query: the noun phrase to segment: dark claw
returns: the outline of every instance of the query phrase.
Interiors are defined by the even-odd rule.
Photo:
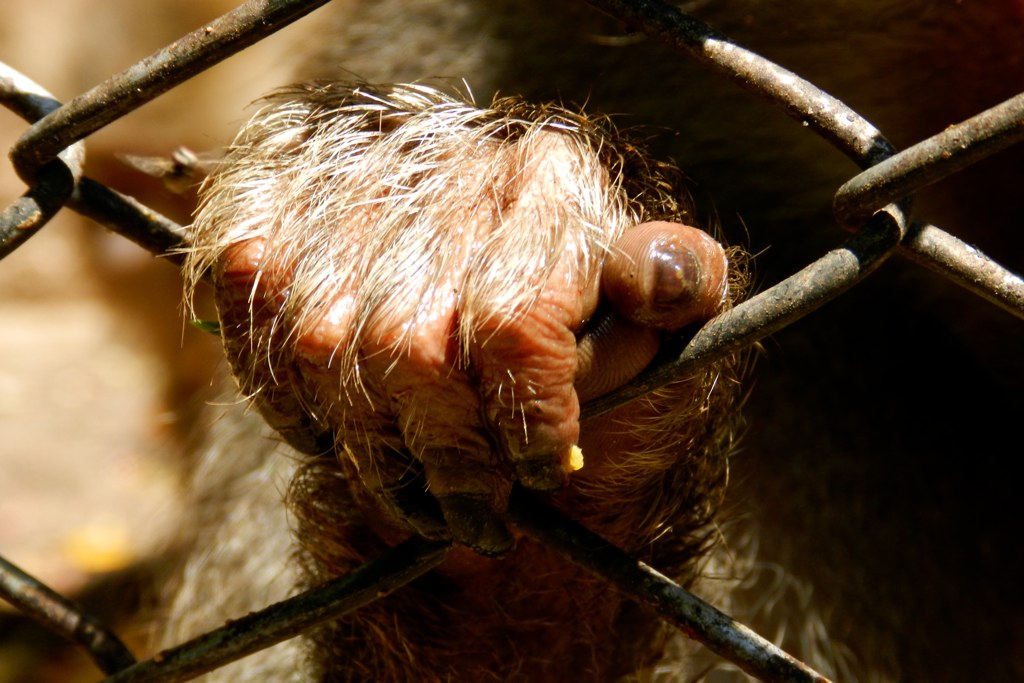
[[[564,487],[568,482],[568,476],[561,464],[554,457],[546,457],[517,461],[515,465],[517,478],[526,488],[539,491],[553,491]]]
[[[514,540],[505,523],[491,508],[486,498],[462,494],[452,494],[438,499],[452,537],[457,542],[470,547],[482,555],[495,557],[503,555],[513,548]]]
[[[403,477],[397,485],[388,487],[383,490],[383,499],[396,517],[405,521],[420,535],[433,540],[449,540],[451,536],[440,506],[435,498],[427,493],[422,472],[417,472]]]

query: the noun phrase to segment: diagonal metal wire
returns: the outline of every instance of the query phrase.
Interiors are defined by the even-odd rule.
[[[518,527],[534,538],[554,549],[568,559],[615,586],[624,594],[654,611],[690,638],[697,641],[760,680],[799,683],[828,683],[828,679],[751,630],[697,597],[654,569],[632,557],[525,491],[516,490],[510,501],[509,514]]]
[[[794,73],[737,44],[708,25],[686,14],[676,7],[661,0],[585,0],[591,5],[633,29],[679,50],[779,108],[820,135],[862,167],[870,166],[891,156],[896,150],[873,125],[840,101]]]
[[[55,157],[60,151],[146,103],[195,75],[262,39],[325,4],[329,0],[251,0],[243,5],[187,35],[81,95],[62,107],[50,113],[31,127],[16,143],[11,152],[12,161],[19,174],[30,180],[38,168]]]
[[[955,237],[929,224],[910,231],[906,200],[883,206],[852,238],[797,273],[710,321],[688,342],[677,357],[659,361],[624,387],[583,407],[583,417],[596,416],[691,373],[694,369],[742,348],[798,320],[860,282],[896,250],[1017,315],[1024,318],[1024,280]],[[717,31],[662,0],[586,0],[589,4],[650,37],[668,43],[783,110],[833,144],[861,167],[872,167],[894,157],[896,150],[880,131],[847,105],[790,71],[733,42]],[[1012,128],[1019,115],[1015,98],[1005,111],[974,117],[1002,122],[999,127],[989,123],[988,128]],[[1021,133],[990,134],[1005,147]],[[992,151],[997,143],[979,144],[976,155]],[[894,191],[883,196],[891,201],[903,195]]]
[[[83,647],[102,672],[111,673],[132,665],[136,661],[128,649],[115,635],[98,620],[86,614],[80,606],[59,594],[12,563],[0,556],[0,597],[16,607],[22,612],[60,636]]]
[[[84,144],[77,144],[61,152],[59,158],[51,158],[36,174],[35,178],[26,192],[0,213],[0,260],[34,235],[58,212],[71,195],[77,181],[80,177],[85,155]],[[35,119],[57,109],[60,105],[49,93],[26,77],[0,62],[0,104],[26,118]]]
[[[609,581],[629,597],[652,609],[686,634],[762,680],[771,682],[828,683],[827,679],[647,565],[633,558],[535,497],[517,489],[510,502],[509,516],[521,530],[593,573]],[[295,636],[308,629],[349,612],[393,592],[443,562],[450,548],[449,544],[412,537],[382,556],[345,576],[244,617],[120,671],[105,679],[103,683],[173,683],[194,677]]]
[[[117,192],[81,174],[85,153],[84,144],[79,142],[39,171],[31,188],[21,197],[0,213],[0,261],[32,236],[64,206],[68,207],[132,241],[154,254],[176,263],[182,260],[179,251],[185,244],[185,230],[179,225],[132,198]],[[60,103],[41,86],[0,61],[0,103],[31,123],[60,108]]]
[[[947,128],[940,133],[918,143],[874,165],[842,185],[834,196],[834,212],[841,223],[852,226],[860,225],[875,211],[885,205],[916,192],[975,163],[1024,140],[1024,92],[960,123]]]
[[[304,631],[354,610],[389,594],[440,564],[451,550],[449,544],[413,537],[349,574],[259,611],[240,618],[183,644],[161,652],[151,659],[123,669],[106,679],[103,683],[168,683],[187,680],[298,635]]]

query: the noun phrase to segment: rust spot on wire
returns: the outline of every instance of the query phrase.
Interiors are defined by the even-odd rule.
[[[1014,97],[878,163],[845,183],[836,193],[834,200],[834,211],[840,223],[851,226],[860,225],[876,210],[893,201],[913,194],[925,187],[995,153],[1024,140],[1024,92]]]

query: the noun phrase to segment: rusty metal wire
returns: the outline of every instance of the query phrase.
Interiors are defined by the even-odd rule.
[[[135,658],[124,644],[113,633],[97,620],[85,613],[80,606],[60,595],[10,562],[0,556],[0,598],[19,608],[22,612],[61,636],[84,647],[99,669],[109,674],[135,664]]]
[[[1024,140],[1024,92],[903,151],[871,167],[842,185],[834,196],[834,213],[841,224],[853,226],[862,222],[883,205],[913,193],[995,153]],[[902,255],[944,276],[1019,318],[1024,318],[1024,280],[982,253],[935,226],[915,222],[904,238],[898,251]]]
[[[840,187],[834,197],[834,213],[841,223],[853,226],[861,224],[873,213],[884,205],[913,193],[999,151],[1024,140],[1024,92],[934,136],[918,143],[903,151],[875,164]]]
[[[24,195],[0,214],[0,260],[26,241],[53,217],[60,208],[66,206],[125,237],[154,254],[175,262],[182,260],[176,250],[185,245],[184,228],[135,200],[82,175],[80,170],[85,158],[84,143],[78,142],[72,146],[73,154],[64,152],[38,172],[34,183]],[[35,121],[60,108],[60,103],[42,87],[0,61],[0,103],[30,122]],[[77,182],[68,182],[68,173]]]
[[[898,251],[903,256],[949,279],[971,292],[1000,307],[1018,318],[1024,319],[1024,279],[998,263],[974,247],[970,246],[934,225],[914,222],[905,236]]]
[[[238,8],[175,42],[79,96],[59,109],[52,112],[31,127],[14,146],[11,152],[12,161],[22,178],[30,181],[36,170],[68,146],[134,110],[175,86],[300,18],[329,0],[251,0]]]
[[[676,48],[755,94],[769,101],[822,136],[861,166],[870,166],[891,156],[896,150],[874,126],[843,103],[792,72],[740,46],[704,23],[686,14],[676,7],[660,0],[585,0],[591,5],[637,31]]]
[[[729,41],[726,37],[661,0],[587,0],[590,4],[651,37],[669,43],[773,103],[826,139],[867,171],[848,182],[836,194],[834,207],[839,223],[858,230],[847,241],[798,272],[706,324],[674,357],[655,366],[618,392],[584,406],[584,417],[596,415],[706,364],[745,347],[804,316],[859,283],[894,251],[930,268],[1018,316],[1024,318],[1024,280],[935,225],[909,221],[907,196],[936,180],[1024,138],[1024,94],[899,154],[877,129],[844,104],[790,72]],[[63,206],[68,206],[161,256],[185,244],[184,229],[139,203],[81,175],[84,137],[321,5],[328,0],[263,0],[249,2],[61,106],[52,96],[20,74],[0,64],[0,103],[34,123],[15,145],[11,159],[30,189],[0,215],[0,259],[34,234]],[[253,614],[138,664],[115,636],[72,604],[0,559],[0,594],[56,631],[81,642],[112,681],[178,681],[205,672],[292,636],[394,590],[440,563],[448,552],[445,545],[414,538],[352,574]],[[510,514],[523,530],[651,608],[714,651],[764,680],[826,680],[670,581],[544,505],[520,495],[514,498]]]
[[[78,177],[66,178],[62,165],[51,162],[78,141],[188,79],[311,12],[329,0],[251,0],[235,10],[184,37],[62,106],[48,93],[7,67],[0,71],[0,82],[5,94],[1,103],[29,120],[38,120],[25,132],[10,152],[14,168],[31,187],[23,198],[0,214],[0,259],[22,243],[51,218],[77,187],[78,195],[69,206],[160,255],[183,244],[181,227],[138,203],[92,181],[77,183]]]
[[[823,682],[828,680],[647,565],[636,560],[526,492],[518,489],[510,502],[510,516],[521,530],[560,552],[565,557],[619,587],[632,598],[656,611],[691,637],[764,681]],[[196,676],[275,644],[386,595],[442,563],[451,546],[414,537],[352,573],[237,620],[108,677],[103,683],[136,683],[140,681],[177,682]]]
[[[247,615],[181,645],[159,653],[151,659],[123,669],[106,679],[104,683],[123,683],[149,681],[168,683],[187,680],[298,635],[304,631],[349,612],[387,595],[439,565],[447,556],[450,546],[446,543],[412,537],[371,562],[346,575],[257,612]]]
[[[77,144],[61,153],[38,170],[36,180],[23,195],[0,214],[0,260],[26,241],[51,219],[68,200],[81,176],[81,170],[85,154],[83,144]],[[58,108],[59,104],[41,87],[4,64],[0,64],[0,103],[25,118],[33,119],[41,117]]]
[[[827,683],[827,679],[751,630],[695,596],[652,568],[636,560],[590,531],[524,491],[516,491],[510,502],[509,514],[519,528],[557,551],[571,561],[618,587],[625,595],[650,608],[690,637],[732,662],[745,671],[763,681],[787,681],[807,683]]]
[[[849,240],[795,274],[708,322],[676,357],[654,365],[627,385],[583,407],[583,417],[598,415],[686,375],[696,368],[751,344],[805,316],[860,282],[896,250],[1019,316],[1024,318],[1024,281],[992,259],[933,225],[909,230],[906,199],[889,203],[924,185],[913,184],[889,185],[885,195],[871,195],[886,206],[865,213],[872,218]],[[736,44],[707,25],[660,0],[586,0],[590,4],[648,36],[674,46],[775,105],[823,137],[865,169],[893,159],[897,151],[876,128],[849,107],[792,72]],[[1016,97],[996,113],[979,115],[984,124],[968,124],[965,133],[949,135],[936,144],[967,145],[962,139],[972,134],[993,141],[969,146],[972,151],[958,156],[963,166],[1021,137],[1020,106]],[[942,176],[942,170],[928,177],[932,182]],[[893,168],[904,168],[898,160]]]

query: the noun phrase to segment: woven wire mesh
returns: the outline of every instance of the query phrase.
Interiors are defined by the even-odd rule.
[[[874,127],[841,102],[779,66],[741,48],[710,28],[667,5],[653,2],[590,0],[591,4],[653,38],[667,42],[799,119],[866,170],[840,187],[833,202],[837,221],[855,232],[844,244],[706,324],[676,357],[648,370],[627,386],[584,407],[584,417],[597,415],[707,364],[749,346],[827,303],[866,277],[892,253],[908,257],[1019,317],[1024,317],[1024,280],[937,226],[907,219],[907,199],[920,189],[1024,138],[1024,93],[899,153]],[[12,163],[29,188],[0,215],[0,259],[37,234],[61,208],[68,207],[157,254],[167,256],[188,243],[185,229],[138,202],[82,175],[83,140],[100,128],[327,2],[249,2],[63,105],[20,73],[0,65],[0,102],[33,124],[11,150]],[[179,681],[268,646],[393,591],[444,561],[447,545],[414,538],[351,575],[250,616],[140,664],[107,628],[9,563],[0,564],[0,594],[57,631],[83,644],[112,681]],[[521,528],[614,584],[720,654],[764,680],[818,680],[820,676],[666,579],[538,502],[522,495],[513,500],[510,514]]]

